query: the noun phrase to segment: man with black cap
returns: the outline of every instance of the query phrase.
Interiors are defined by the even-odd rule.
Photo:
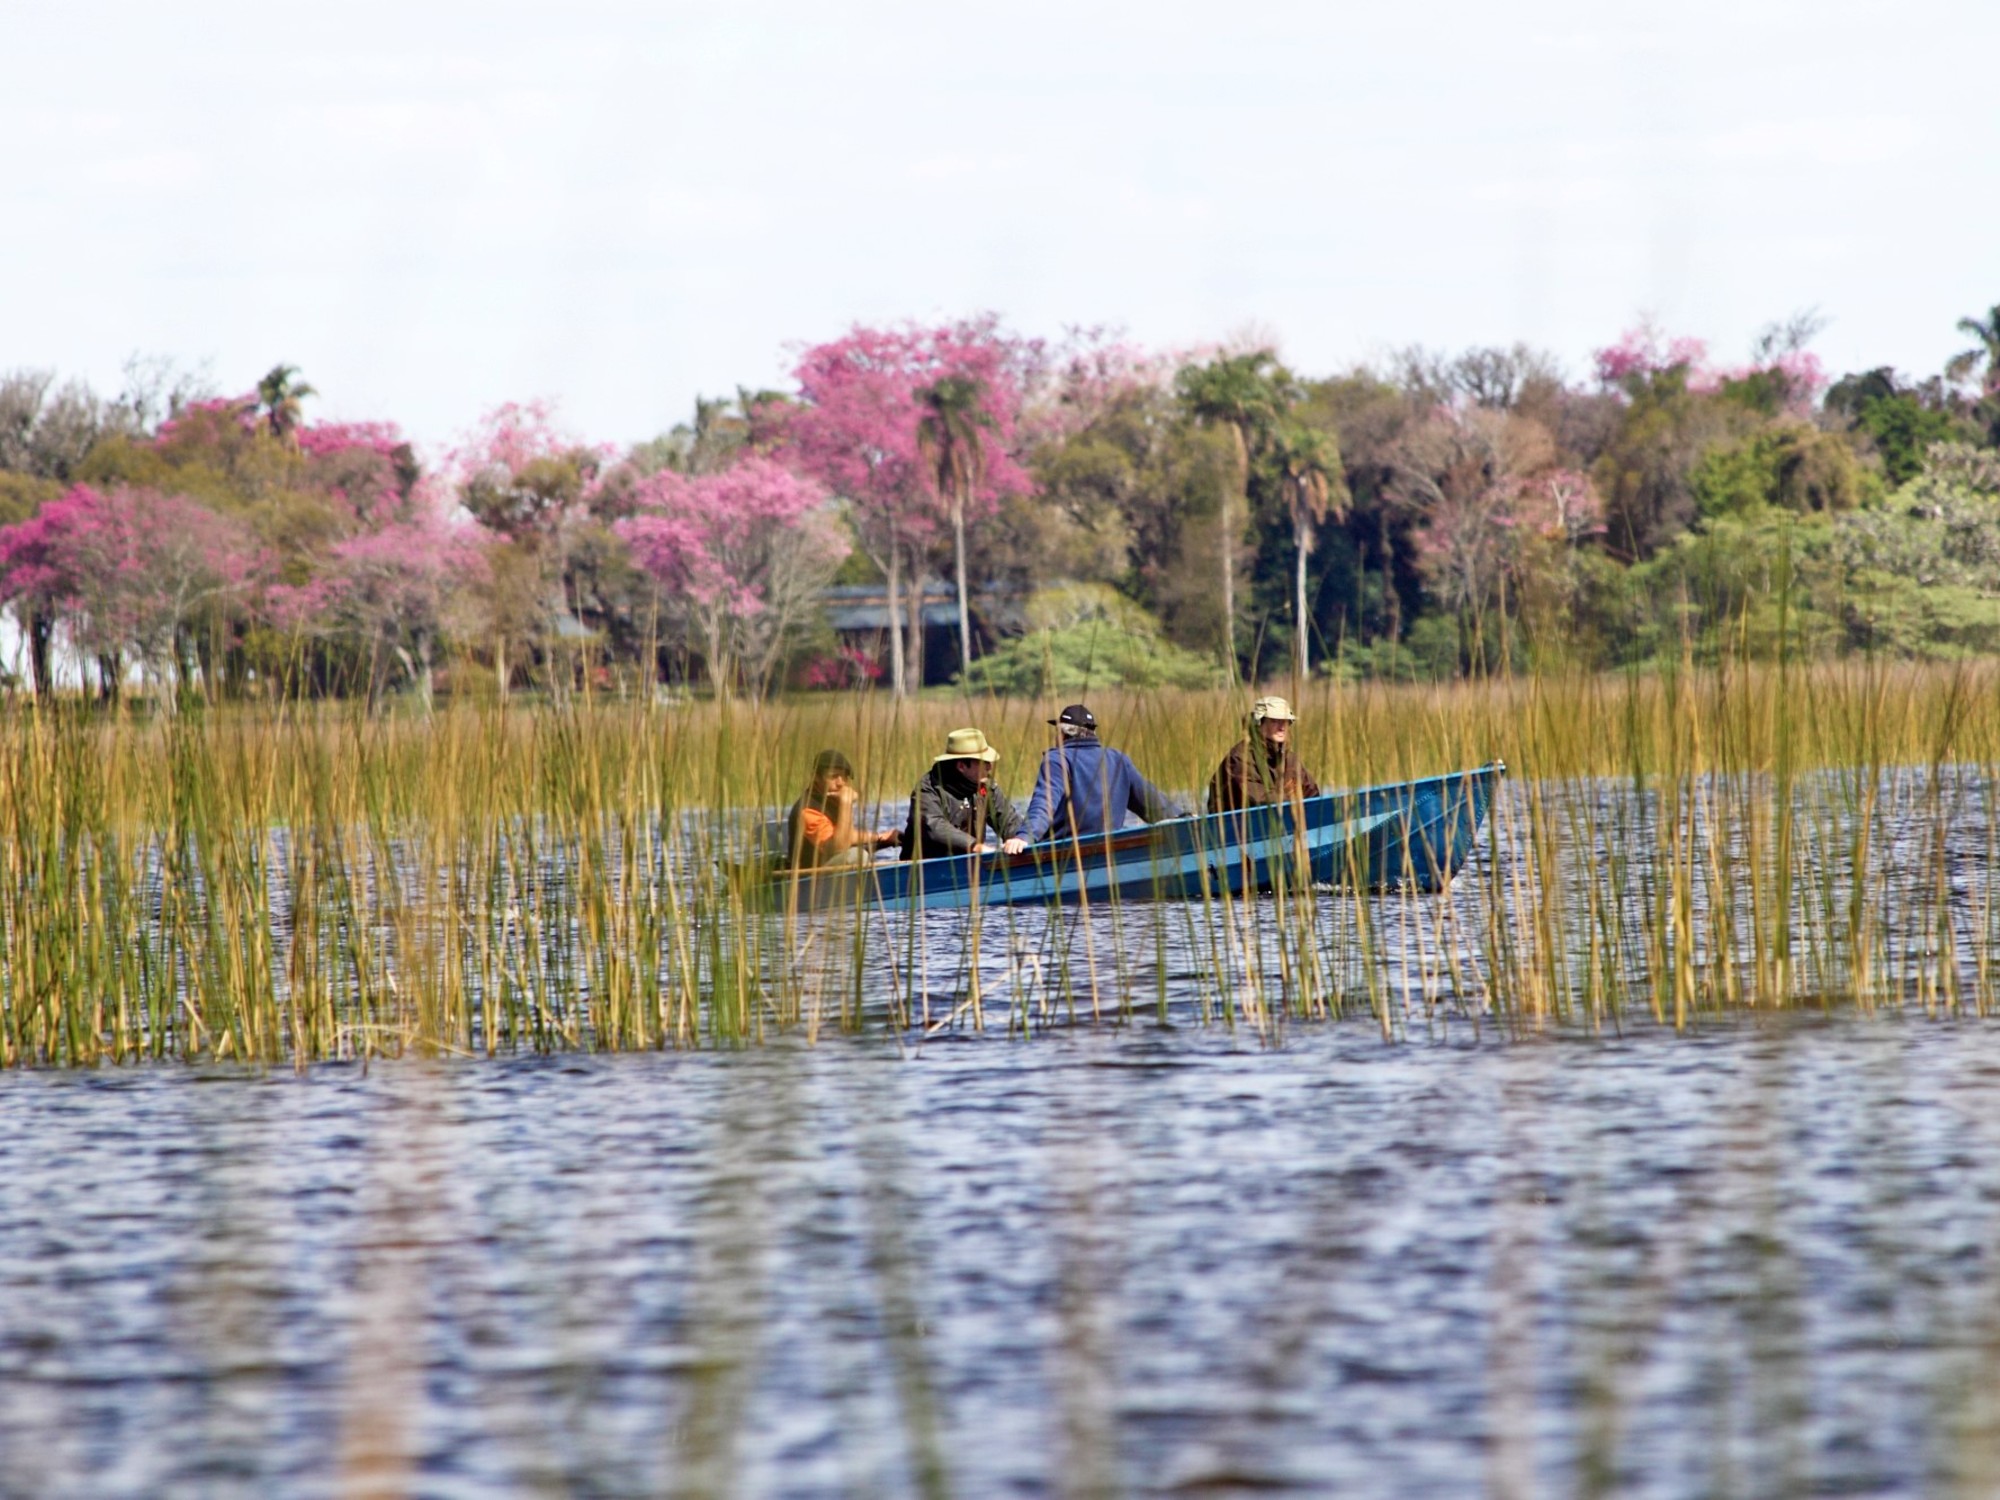
[[[853,783],[853,768],[841,750],[827,748],[816,756],[808,789],[790,811],[788,822],[789,864],[794,869],[810,869],[836,865],[868,863],[876,849],[901,843],[900,830],[862,831],[854,826],[858,793]]]
[[[1117,830],[1127,810],[1150,822],[1180,816],[1182,811],[1142,775],[1128,756],[1099,742],[1095,716],[1084,704],[1071,704],[1048,722],[1058,733],[1057,744],[1045,753],[1028,806],[1022,837],[1007,841],[1009,853],[1050,837],[1065,842]]]

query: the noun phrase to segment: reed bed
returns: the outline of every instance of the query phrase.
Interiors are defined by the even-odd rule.
[[[1300,748],[1325,785],[1364,786],[1506,759],[1512,772],[1477,855],[1448,896],[1357,896],[1286,882],[1272,895],[1046,914],[999,910],[911,917],[759,911],[729,874],[750,826],[790,804],[817,749],[843,747],[889,818],[950,727],[976,722],[1003,748],[1002,779],[1023,797],[1054,705],[1016,700],[835,696],[766,704],[578,701],[567,707],[450,706],[431,717],[368,718],[338,707],[220,710],[147,721],[23,705],[0,719],[0,1064],[41,1065],[208,1058],[276,1062],[373,1055],[750,1044],[780,1032],[1037,1024],[1151,1014],[1273,1030],[1295,1019],[1368,1013],[1391,1035],[1416,1024],[1617,1026],[1638,1015],[1684,1027],[1721,1011],[1806,1005],[1915,1006],[1930,1014],[1990,1011],[2000,937],[1987,877],[2000,832],[1992,790],[2000,743],[2000,666],[1853,663],[1532,677],[1432,686],[1314,684],[1302,693]],[[1191,800],[1241,726],[1247,694],[1091,694],[1108,739]]]

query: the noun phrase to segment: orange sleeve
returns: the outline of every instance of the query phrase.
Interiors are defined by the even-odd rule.
[[[823,813],[815,809],[802,809],[801,830],[803,842],[818,846],[832,839],[835,829],[833,821]]]

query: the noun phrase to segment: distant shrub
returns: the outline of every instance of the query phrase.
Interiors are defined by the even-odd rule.
[[[1046,696],[1081,693],[1097,688],[1203,688],[1218,685],[1219,669],[1212,661],[1163,640],[1144,618],[1119,625],[1099,618],[1032,632],[1009,641],[996,651],[974,662],[963,684],[974,691],[1008,695]]]

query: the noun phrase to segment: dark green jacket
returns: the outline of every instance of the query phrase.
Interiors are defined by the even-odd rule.
[[[982,846],[986,829],[992,829],[1002,840],[1020,834],[1024,820],[1003,791],[989,781],[969,796],[944,765],[934,765],[918,784],[912,796],[910,816],[904,833],[903,847],[905,858],[920,859],[967,853]]]

